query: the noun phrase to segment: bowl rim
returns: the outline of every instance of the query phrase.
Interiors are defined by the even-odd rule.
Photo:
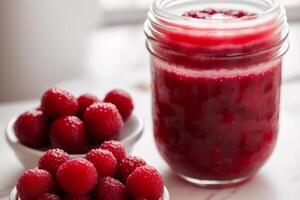
[[[14,187],[11,191],[9,196],[9,200],[19,200],[17,193],[16,187]],[[164,186],[164,190],[162,198],[159,200],[170,200],[170,195],[168,190],[166,186]]]
[[[5,138],[10,146],[14,151],[17,147],[21,152],[25,151],[31,154],[37,155],[40,156],[48,149],[44,150],[36,149],[29,147],[21,143],[16,136],[13,128],[14,124],[17,119],[17,116],[13,116],[8,122],[6,126],[5,133]],[[137,115],[133,112],[132,114],[128,120],[130,120],[130,118],[134,118],[138,123],[138,127],[130,134],[126,137],[120,140],[116,140],[124,144],[125,144],[139,138],[142,134],[144,129],[144,122],[141,117]],[[71,157],[85,156],[85,154],[70,154]]]

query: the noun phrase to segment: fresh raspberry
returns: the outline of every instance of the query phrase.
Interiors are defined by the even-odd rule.
[[[84,115],[84,121],[90,133],[92,138],[98,142],[103,142],[103,141],[117,138],[123,126],[123,123],[122,118],[116,107],[113,104],[109,103],[103,103],[97,102],[88,107]]]
[[[134,106],[133,101],[131,97],[128,93],[124,91],[119,89],[116,89],[111,91],[105,96],[104,101],[107,102],[111,103],[115,105],[119,111],[124,121],[125,121],[128,119],[132,112],[134,108]]]
[[[127,190],[131,197],[135,199],[142,198],[144,198],[148,200],[158,200],[162,197],[163,193],[164,186],[162,178],[158,171],[154,168],[146,165],[146,166],[139,167],[134,170],[132,174],[128,176],[127,183]]]
[[[91,198],[89,194],[85,194],[81,196],[73,196],[69,194],[65,196],[64,200],[91,200]]]
[[[47,90],[42,97],[41,104],[42,109],[47,117],[53,119],[55,119],[64,116],[70,115],[74,115],[77,113],[78,109],[78,104],[77,100],[72,94],[67,91],[55,88],[50,88],[52,89]]]
[[[78,115],[79,117],[83,117],[85,111],[87,107],[88,107],[92,104],[99,101],[99,99],[95,96],[91,94],[85,93],[87,94],[84,94],[77,98],[77,100],[79,104]]]
[[[129,175],[138,167],[140,167],[146,165],[146,162],[142,159],[138,157],[132,156],[130,156],[124,159],[120,162],[118,171],[118,175],[121,181],[125,183]]]
[[[97,171],[93,164],[90,162],[86,160],[81,158],[79,158],[75,159],[69,160],[60,166],[57,171],[57,180],[60,187],[66,192],[72,195],[76,196],[80,196],[85,194],[89,192],[96,186],[98,178]]]
[[[43,156],[39,159],[38,167],[47,171],[54,177],[56,176],[56,174],[58,167],[70,159],[69,155],[64,151],[60,149],[51,149],[47,151],[46,151]]]
[[[60,200],[62,199],[58,196],[54,194],[47,193],[43,195],[37,200]]]
[[[54,191],[55,187],[55,183],[50,173],[44,170],[40,169],[32,169],[27,171],[19,178],[16,188],[17,188],[18,197],[19,196],[21,200],[30,200],[37,199],[46,193],[50,193]]]
[[[53,147],[63,149],[69,153],[76,154],[80,153],[84,153],[88,150],[88,146],[87,137],[84,124],[78,117],[74,116],[68,116],[57,119],[52,125],[50,131],[50,140]]]
[[[99,178],[107,176],[114,176],[117,170],[118,164],[117,160],[111,152],[106,150],[100,149],[93,149],[86,155],[86,159],[93,163],[97,170]]]
[[[125,186],[119,181],[111,177],[104,177],[100,179],[96,188],[95,191],[97,199],[106,200],[125,200],[127,199],[126,190]]]
[[[119,142],[112,140],[110,141],[106,141],[102,144],[100,146],[101,149],[107,150],[109,151],[117,158],[118,162],[119,162],[125,158],[126,156],[126,150],[124,146],[124,145]]]
[[[46,120],[44,116],[42,111],[32,110],[33,111],[28,111],[20,115],[17,119],[14,125],[14,129],[16,136],[21,143],[27,146],[34,148],[39,148],[45,145],[47,137],[46,131],[47,127]]]

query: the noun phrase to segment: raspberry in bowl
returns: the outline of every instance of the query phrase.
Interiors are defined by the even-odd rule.
[[[219,187],[228,186],[245,181],[254,175],[270,157],[276,143],[279,124],[279,110],[282,58],[288,49],[288,26],[284,8],[276,1],[262,0],[258,1],[238,0],[233,1],[219,0],[202,1],[190,0],[156,0],[152,6],[145,24],[145,31],[147,38],[147,47],[150,53],[150,61],[152,77],[152,108],[154,133],[156,145],[163,158],[178,175],[189,182],[203,186]]]
[[[105,142],[112,139],[121,142],[129,153],[134,145],[142,135],[144,125],[142,119],[133,112],[133,102],[129,94],[119,89],[115,89],[110,92],[119,94],[116,99],[122,98],[126,100],[127,104],[122,106],[122,110],[126,110],[126,119],[122,117],[118,107],[120,107],[120,103],[116,104],[105,102],[93,94],[86,93],[76,98],[73,94],[68,91],[56,88],[51,88],[42,95],[41,104],[37,109],[27,111],[18,116],[11,119],[6,128],[6,139],[16,155],[26,169],[32,168],[37,165],[37,161],[46,150],[53,148],[59,148],[70,154],[71,157],[83,157],[91,148],[103,145],[109,150],[114,149],[114,153],[118,154],[117,159],[122,159],[125,155],[122,154],[122,149],[112,141],[109,143]],[[125,98],[121,97],[125,93]]]
[[[129,157],[125,156],[123,160],[127,159],[126,163],[142,163],[142,165],[124,165],[120,168],[122,161],[118,161],[114,155],[116,147],[126,149],[122,144],[114,141],[108,141],[111,147],[114,143],[115,148],[111,151],[103,149],[100,147],[89,151],[85,158],[71,158],[69,154],[60,149],[52,149],[45,152],[39,160],[39,164],[37,168],[26,170],[19,178],[15,188],[11,191],[10,200],[59,200],[63,199],[74,200],[89,200],[93,199],[110,200],[148,199],[151,200],[169,200],[169,194],[164,184],[163,179],[159,172],[140,158],[132,156]],[[120,179],[119,170],[128,172],[126,180]],[[116,165],[112,165],[112,159]]]

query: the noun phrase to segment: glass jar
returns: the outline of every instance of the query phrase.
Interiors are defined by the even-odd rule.
[[[243,182],[256,173],[271,155],[277,138],[278,126],[282,57],[288,49],[288,27],[284,8],[277,2],[272,0],[158,0],[153,3],[145,24],[146,44],[150,54],[152,81],[152,107],[155,142],[162,157],[179,176],[188,181],[203,186],[221,187]],[[243,17],[237,17],[239,13],[244,13]]]

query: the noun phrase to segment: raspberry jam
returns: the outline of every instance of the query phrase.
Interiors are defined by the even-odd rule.
[[[169,0],[159,0],[154,3],[149,13],[149,18],[145,23],[145,30],[147,37],[147,47],[151,54],[153,124],[156,144],[161,155],[178,175],[191,182],[204,186],[225,186],[241,182],[254,175],[270,156],[276,142],[278,127],[282,56],[287,50],[287,27],[284,9],[276,3],[264,8],[258,4],[244,5],[248,1],[238,1],[230,6],[227,0],[221,3],[227,9],[219,9],[216,2],[216,9],[191,0],[186,3],[178,0],[168,5]],[[193,1],[196,8],[205,7],[202,9],[193,9]],[[242,9],[236,9],[239,5]]]
[[[224,9],[206,9],[202,10],[194,10],[183,13],[183,16],[188,17],[199,19],[233,19],[242,18],[255,17],[256,15],[255,13],[251,13],[240,10]]]

